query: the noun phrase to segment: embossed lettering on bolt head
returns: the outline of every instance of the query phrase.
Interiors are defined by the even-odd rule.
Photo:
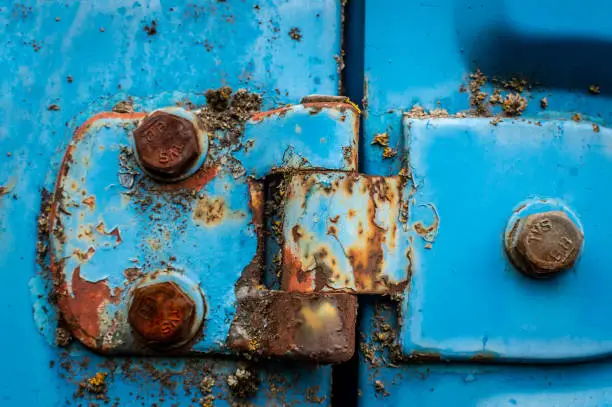
[[[195,162],[198,158],[200,153],[200,145],[198,139],[197,130],[193,123],[186,119],[166,112],[158,111],[144,119],[134,132],[136,151],[143,166],[147,171],[155,175],[166,178],[171,178],[179,176],[186,172]]]
[[[583,234],[577,225],[562,211],[551,211],[529,215],[523,219],[517,231],[516,240],[514,251],[519,263],[517,266],[528,275],[539,278],[551,277],[573,266],[577,259],[583,242]]]
[[[133,299],[129,309],[128,319],[134,330],[148,342],[168,345],[175,344],[189,340],[189,336],[196,313],[196,306],[193,300],[181,290],[179,286],[172,282],[162,282],[135,289]]]

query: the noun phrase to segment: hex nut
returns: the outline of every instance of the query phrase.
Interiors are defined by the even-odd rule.
[[[529,215],[517,222],[511,231],[511,235],[506,242],[506,249],[514,265],[526,275],[536,278],[547,278],[552,277],[572,267],[578,258],[583,242],[583,234],[579,227],[562,211],[549,211]]]
[[[133,134],[136,150],[140,163],[147,172],[156,177],[163,179],[171,179],[179,177],[187,172],[199,158],[201,150],[196,127],[191,121],[177,115],[161,111],[157,111],[143,119]]]
[[[191,339],[190,335],[196,314],[196,304],[178,285],[172,282],[162,282],[140,287],[135,289],[128,313],[129,323],[142,339],[152,345],[175,345],[183,343]]]

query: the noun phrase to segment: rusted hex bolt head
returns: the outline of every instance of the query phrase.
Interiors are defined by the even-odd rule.
[[[195,164],[201,153],[201,149],[198,137],[198,131],[195,125],[188,119],[163,111],[156,111],[141,122],[134,132],[134,139],[136,152],[143,168],[153,176],[163,179],[173,179],[181,177]]]
[[[555,276],[574,265],[579,255],[583,241],[583,234],[579,227],[562,211],[550,211],[528,215],[517,222],[512,230],[510,238],[506,243],[509,255],[516,267],[528,276],[536,278],[547,278]]]
[[[178,285],[172,282],[160,282],[135,289],[128,313],[128,320],[132,327],[144,340],[153,345],[164,345],[168,346],[180,344],[189,340],[196,313],[196,304]]]

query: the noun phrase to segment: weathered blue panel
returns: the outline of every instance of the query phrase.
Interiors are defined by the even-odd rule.
[[[389,305],[369,301],[366,307],[360,308],[365,321],[369,321],[366,336],[361,345],[362,352],[359,374],[359,406],[403,406],[408,405],[425,406],[606,406],[611,404],[612,394],[609,384],[612,377],[612,370],[607,363],[564,364],[548,366],[464,363],[401,363],[393,360],[387,352],[392,349],[386,336],[386,327],[383,322],[393,317],[388,313]]]
[[[609,405],[612,401],[608,384],[611,368],[609,362],[555,366],[494,366],[482,364],[494,357],[560,360],[607,354],[608,345],[606,288],[609,282],[605,269],[610,220],[605,211],[605,178],[610,169],[607,151],[610,118],[610,54],[612,33],[605,18],[611,5],[603,0],[581,5],[568,1],[453,0],[411,1],[365,2],[364,125],[359,170],[368,174],[393,175],[409,168],[405,160],[410,153],[402,116],[418,104],[426,110],[413,112],[411,120],[423,115],[422,125],[413,125],[422,137],[413,167],[418,178],[411,208],[411,225],[420,220],[424,226],[439,225],[432,234],[427,226],[414,229],[414,275],[402,310],[400,301],[386,304],[388,310],[404,311],[405,327],[395,326],[397,314],[374,314],[374,304],[360,300],[361,327],[367,340],[362,343],[359,375],[360,405],[466,406],[471,405]],[[576,269],[549,281],[531,281],[518,272],[504,259],[503,236],[508,220],[520,204],[534,197],[554,198],[575,212],[585,231],[584,250]],[[496,88],[503,98],[513,92],[526,99],[516,134],[511,132],[511,118],[504,118],[498,130],[490,123],[495,117],[483,118],[478,131],[466,126],[454,132],[426,125],[428,115],[504,115],[503,101],[489,103]],[[404,351],[422,350],[421,359],[440,359],[440,353],[464,360],[477,355],[470,363],[429,364],[390,358],[371,363],[372,353],[382,348],[396,356],[402,352],[393,333],[400,332]],[[561,130],[532,128],[534,122],[572,118],[580,124],[565,123]],[[486,94],[482,106],[489,112],[476,112],[477,93]],[[478,67],[487,78],[470,89]]]
[[[44,279],[36,275],[37,219],[41,201],[41,188],[52,190],[59,162],[76,128],[95,113],[109,111],[115,103],[131,96],[136,110],[147,111],[177,103],[185,105],[203,103],[203,90],[222,86],[242,87],[263,94],[264,108],[298,102],[303,95],[312,93],[335,94],[339,84],[336,55],[340,55],[341,7],[340,2],[324,0],[303,3],[267,0],[256,3],[205,1],[187,4],[149,1],[113,0],[101,2],[0,2],[0,41],[3,51],[0,57],[0,171],[1,199],[0,238],[3,250],[0,260],[3,280],[0,290],[0,324],[8,330],[0,339],[0,346],[7,351],[0,388],[3,405],[63,405],[76,395],[75,403],[96,402],[96,395],[78,385],[98,371],[107,372],[109,403],[170,405],[196,403],[202,396],[197,388],[203,369],[193,368],[194,381],[183,384],[189,361],[158,361],[164,366],[156,368],[157,359],[101,359],[75,345],[66,351],[51,345],[38,331],[41,325],[52,335],[54,329],[52,311],[44,305],[34,307],[37,321],[50,320],[48,325],[34,323],[31,306],[38,297],[47,295]],[[264,383],[254,402],[261,405],[297,401],[308,403],[329,395],[330,367],[258,367]],[[227,374],[238,365],[229,361],[204,362],[220,375],[217,384],[223,393]],[[277,373],[291,378],[291,389],[272,380]],[[319,385],[310,398],[308,388]],[[167,375],[165,370],[172,370],[177,375]]]
[[[611,253],[604,248],[612,238],[612,216],[604,198],[609,192],[600,175],[612,172],[612,131],[605,129],[595,132],[591,124],[568,121],[546,121],[538,124],[519,120],[506,120],[494,126],[489,119],[407,119],[405,126],[411,173],[416,186],[414,202],[432,205],[440,216],[435,240],[414,239],[411,287],[405,297],[400,341],[406,353],[427,352],[438,354],[443,358],[472,358],[481,356],[491,359],[530,361],[561,361],[609,355],[612,350],[612,327],[607,323],[612,306],[609,301],[609,289],[612,279],[606,265],[612,262]],[[585,243],[582,254],[575,268],[551,280],[539,281],[526,277],[513,267],[507,258],[504,248],[505,233],[513,215],[528,203],[550,201],[549,208],[564,207],[574,213],[584,229]]]

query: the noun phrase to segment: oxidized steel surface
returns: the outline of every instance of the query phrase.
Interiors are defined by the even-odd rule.
[[[292,291],[348,291],[360,293],[399,293],[403,291],[409,275],[408,241],[400,222],[400,212],[404,182],[402,177],[381,177],[331,171],[327,172],[299,172],[290,175],[283,205],[283,243],[281,255],[282,279],[281,289]]]
[[[198,132],[193,123],[186,119],[166,112],[157,111],[143,120],[134,132],[135,147],[140,161],[147,171],[160,177],[166,177],[173,178],[181,175],[195,163],[201,151],[198,139]]]
[[[171,345],[190,340],[189,332],[194,321],[196,312],[194,301],[173,282],[163,282],[135,288],[129,310],[128,319],[131,325],[144,340],[152,344]]]
[[[199,116],[210,136],[206,162],[192,175],[175,183],[163,184],[150,179],[139,166],[133,150],[129,148],[133,130],[142,113],[103,114],[91,119],[76,135],[65,156],[57,183],[49,223],[51,238],[51,262],[61,318],[75,337],[91,348],[104,353],[149,354],[153,352],[140,345],[143,338],[168,344],[182,341],[182,323],[170,327],[179,333],[161,332],[165,315],[159,317],[160,324],[137,321],[129,310],[130,294],[140,279],[158,275],[176,283],[190,296],[202,291],[209,307],[197,306],[195,318],[203,321],[191,344],[175,351],[179,353],[229,353],[226,342],[235,313],[241,313],[242,287],[251,290],[262,282],[263,192],[261,178],[272,172],[310,168],[355,169],[358,114],[350,104],[328,103],[292,106],[264,114],[252,115],[251,109],[259,107],[259,99],[237,91],[222,110],[204,107],[191,113]]]
[[[237,313],[232,325],[227,345],[237,351],[254,353],[272,357],[289,357],[293,359],[302,359],[322,363],[335,363],[345,361],[351,358],[355,349],[355,326],[357,311],[357,300],[355,295],[340,293],[303,293],[261,290],[256,289],[238,300]]]
[[[563,211],[550,211],[542,213],[531,214],[518,221],[506,242],[508,254],[514,265],[526,275],[537,278],[546,278],[555,276],[573,266],[579,255],[583,240],[583,235],[580,230]]]

